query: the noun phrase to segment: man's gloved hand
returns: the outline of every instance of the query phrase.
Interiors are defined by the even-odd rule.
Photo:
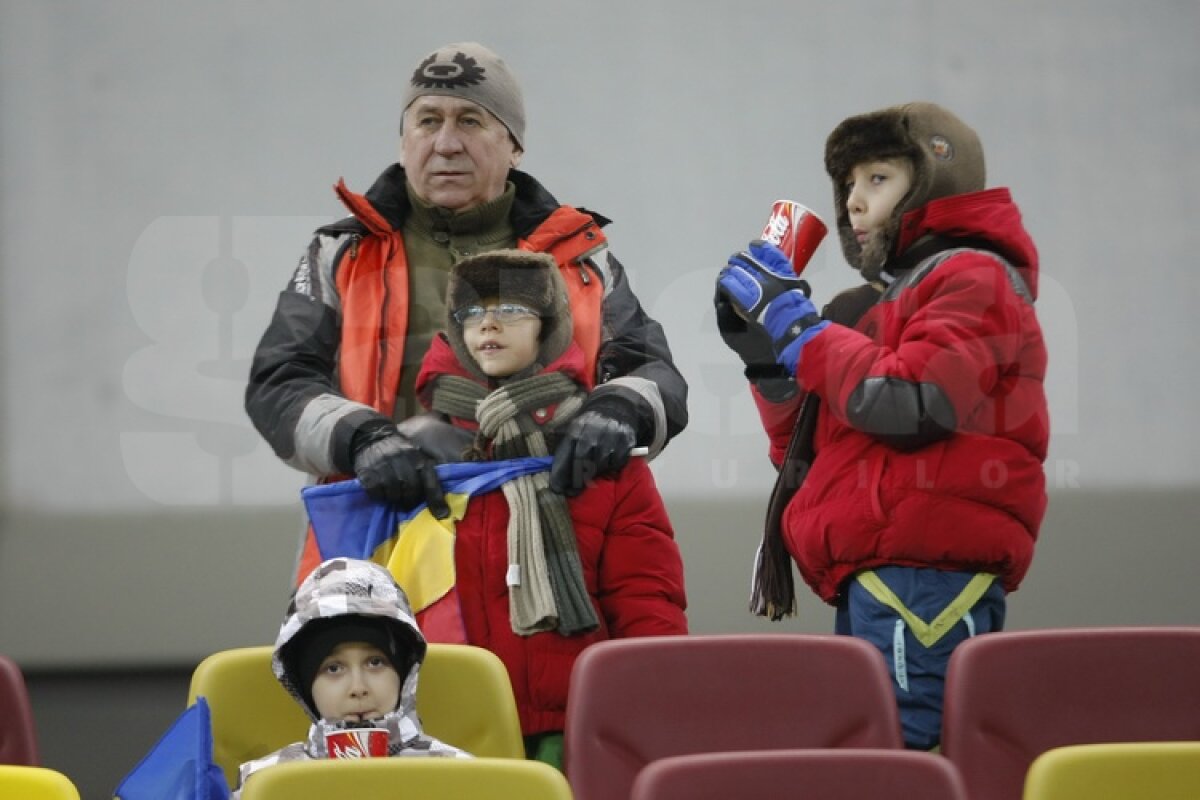
[[[450,513],[440,481],[437,476],[433,459],[396,431],[394,427],[377,429],[363,436],[364,441],[355,443],[353,462],[354,471],[364,490],[374,499],[394,504],[405,510],[409,510],[426,501],[431,512],[439,519],[447,518]]]
[[[763,327],[749,323],[737,313],[729,297],[718,285],[714,300],[718,329],[723,340],[741,359],[745,365],[744,376],[758,388],[760,394],[772,402],[781,402],[795,395],[798,388],[793,378],[776,362],[772,339]]]
[[[590,481],[598,477],[618,472],[626,465],[636,444],[638,417],[632,401],[610,395],[593,396],[585,404],[577,416],[568,423],[567,429],[555,452],[549,478],[551,491],[571,497],[580,494]]]
[[[733,254],[718,277],[718,288],[728,296],[736,312],[751,324],[760,325],[771,339],[776,362],[794,377],[801,350],[804,345],[827,327],[829,323],[821,319],[815,307],[809,299],[807,283],[796,276],[788,259],[777,246],[756,239],[746,250]]]

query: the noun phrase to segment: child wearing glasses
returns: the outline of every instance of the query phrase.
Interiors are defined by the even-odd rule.
[[[546,471],[510,480],[499,490],[473,497],[455,531],[455,587],[467,643],[491,649],[505,662],[512,682],[529,756],[560,767],[569,674],[577,655],[592,642],[613,638],[687,633],[683,565],[667,512],[645,459],[635,457],[614,473],[591,479],[581,493],[570,498],[550,490]],[[465,432],[462,461],[549,455],[588,394],[592,381],[581,348],[575,343],[566,286],[550,255],[503,249],[464,259],[452,269],[448,283],[446,325],[427,353],[417,383],[418,398],[430,414]]]

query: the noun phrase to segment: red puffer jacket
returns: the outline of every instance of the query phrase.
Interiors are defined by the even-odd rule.
[[[1043,465],[1050,436],[1043,384],[1048,356],[1032,304],[1037,290],[1037,254],[1007,189],[999,188],[932,201],[904,217],[897,253],[929,234],[983,241],[1015,268],[1015,276],[998,258],[976,249],[948,251],[932,269],[917,268],[901,276],[853,328],[833,324],[804,347],[797,376],[802,387],[823,400],[814,442],[816,456],[803,485],[788,504],[782,520],[784,540],[806,582],[827,602],[834,602],[845,580],[860,570],[887,564],[996,573],[1008,591],[1015,590],[1028,569],[1046,504]],[[774,456],[781,453],[791,429],[763,409]],[[796,413],[794,402],[783,413]]]
[[[633,458],[618,475],[599,479],[568,503],[575,530],[585,582],[601,625],[587,635],[564,637],[552,631],[522,637],[513,632],[509,618],[507,530],[510,510],[502,492],[496,491],[472,498],[465,518],[457,523],[455,549],[456,586],[468,643],[492,650],[505,664],[512,682],[524,735],[564,729],[568,681],[575,659],[589,644],[606,639],[687,633],[683,563],[664,504],[644,458]],[[437,336],[425,359],[416,389],[423,398],[436,375],[447,373],[467,377],[444,339]],[[582,377],[583,353],[574,343],[563,357],[548,368]]]

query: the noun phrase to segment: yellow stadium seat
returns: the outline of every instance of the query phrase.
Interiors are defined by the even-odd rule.
[[[1046,751],[1034,760],[1025,778],[1023,800],[1156,800],[1194,800],[1200,796],[1200,741],[1180,742],[1109,743],[1065,746]]]
[[[550,765],[535,761],[490,758],[464,759],[414,757],[290,762],[276,765],[256,773],[243,790],[242,800],[327,800],[339,797],[370,798],[374,800],[445,800],[449,798],[470,798],[474,800],[573,800],[566,778]]]
[[[0,798],[16,800],[80,800],[80,794],[71,780],[61,773],[51,769],[39,767],[8,765],[0,765]]]
[[[239,765],[305,738],[310,721],[295,700],[278,683],[271,670],[272,646],[231,649],[210,655],[196,667],[191,680],[188,703],[203,695],[208,701],[212,719],[214,758],[232,787],[236,785]],[[426,733],[477,756],[524,759],[525,753],[516,707],[507,671],[497,656],[485,649],[466,645],[430,644],[419,678],[416,705]]]

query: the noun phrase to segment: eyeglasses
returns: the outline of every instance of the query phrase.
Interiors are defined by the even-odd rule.
[[[455,310],[452,315],[458,323],[466,327],[476,327],[482,324],[483,320],[487,314],[492,313],[493,319],[503,324],[512,324],[522,320],[538,318],[539,314],[526,306],[514,303],[501,303],[493,306],[469,305]]]

